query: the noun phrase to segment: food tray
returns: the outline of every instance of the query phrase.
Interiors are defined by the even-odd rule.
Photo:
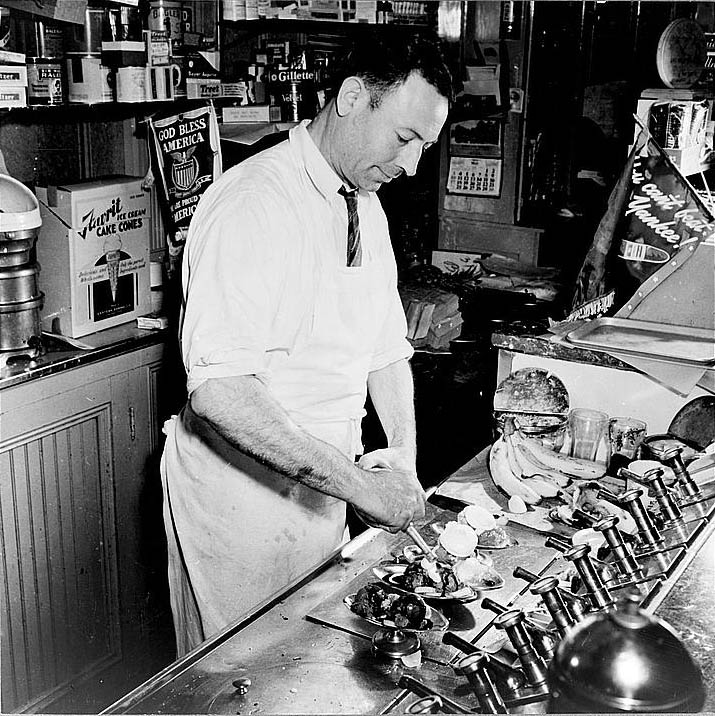
[[[439,611],[429,605],[426,605],[426,618],[431,622],[431,626],[423,628],[405,627],[399,629],[404,632],[412,632],[445,631],[449,626],[449,620]],[[396,625],[391,620],[385,619],[384,620],[375,618],[362,616],[352,611],[352,606],[355,601],[357,594],[350,594],[343,598],[343,603],[355,617],[362,619],[371,624],[382,627],[397,629]]]
[[[591,349],[598,349],[659,360],[674,361],[703,367],[715,365],[715,331],[708,329],[669,325],[652,322],[614,318],[598,318],[577,327],[566,335],[566,340],[574,345]]]
[[[448,593],[444,595],[436,587],[430,591],[427,590],[418,592],[408,589],[402,586],[399,579],[405,572],[407,565],[390,562],[384,562],[372,568],[372,572],[376,577],[396,591],[405,594],[416,594],[426,600],[443,601],[453,601],[461,603],[467,603],[476,600],[480,595],[479,591],[468,587],[461,588],[455,593]],[[503,586],[503,579],[499,586]],[[489,587],[493,589],[498,587]]]

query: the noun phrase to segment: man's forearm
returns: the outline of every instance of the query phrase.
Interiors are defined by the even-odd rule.
[[[416,437],[414,403],[414,386],[411,368],[407,360],[400,360],[368,375],[368,388],[370,397],[387,438],[388,447],[398,447],[409,451],[414,461],[416,453]]]
[[[239,376],[228,378],[207,380],[191,394],[191,408],[233,446],[274,470],[319,491],[352,502],[362,471],[333,446],[314,437],[298,427],[255,376]]]

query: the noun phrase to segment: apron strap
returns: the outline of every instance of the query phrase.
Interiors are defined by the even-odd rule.
[[[169,581],[176,587],[170,590],[178,657],[183,656],[205,640],[205,635],[198,604],[179,537],[172,506],[169,488],[168,472],[165,461],[166,451],[161,460],[162,483],[165,497],[165,517],[169,516],[169,520],[165,519],[169,564]],[[164,424],[163,432],[167,435],[167,439],[174,439],[175,421],[180,418],[174,416]],[[170,520],[171,528],[167,525]]]

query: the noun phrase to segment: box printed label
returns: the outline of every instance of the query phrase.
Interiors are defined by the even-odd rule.
[[[76,233],[80,240],[87,242],[94,240],[101,252],[92,263],[83,267],[78,274],[79,284],[87,284],[90,318],[96,321],[133,311],[137,306],[138,295],[135,284],[137,271],[147,265],[145,256],[137,257],[131,255],[124,247],[131,244],[131,235],[144,231],[148,211],[147,206],[125,207],[122,194],[106,199],[103,206],[92,206],[90,210],[81,215],[81,224]]]

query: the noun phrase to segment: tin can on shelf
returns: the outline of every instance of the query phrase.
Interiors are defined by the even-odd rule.
[[[66,48],[68,53],[84,53],[91,54],[101,52],[102,37],[105,14],[104,8],[88,7],[85,11],[85,19],[82,25],[69,24],[67,29]]]
[[[272,97],[272,104],[280,105],[282,121],[289,122],[295,122],[305,119],[309,119],[315,117],[317,106],[317,96],[315,86],[315,70],[299,68],[274,68],[268,72],[269,92]]]
[[[22,29],[21,51],[26,54],[27,80],[27,100],[29,106],[61,105],[67,101],[67,85],[64,64],[64,52],[65,38],[62,26],[42,19],[34,19],[33,21],[24,23]]]
[[[26,57],[28,84],[28,105],[33,106],[60,105],[66,103],[67,91],[67,85],[63,63],[60,58]]]
[[[170,39],[172,47],[175,50],[183,45],[183,3],[177,0],[151,0],[148,20],[148,29],[156,31],[165,31]]]
[[[113,101],[113,91],[110,77],[111,69],[101,63],[101,55],[97,53],[67,53],[66,60],[68,83],[68,98],[70,103],[77,104],[93,104]]]
[[[32,23],[26,24],[24,33],[23,50],[27,56],[49,59],[62,57],[65,49],[65,39],[63,26],[41,19],[35,19]]]

